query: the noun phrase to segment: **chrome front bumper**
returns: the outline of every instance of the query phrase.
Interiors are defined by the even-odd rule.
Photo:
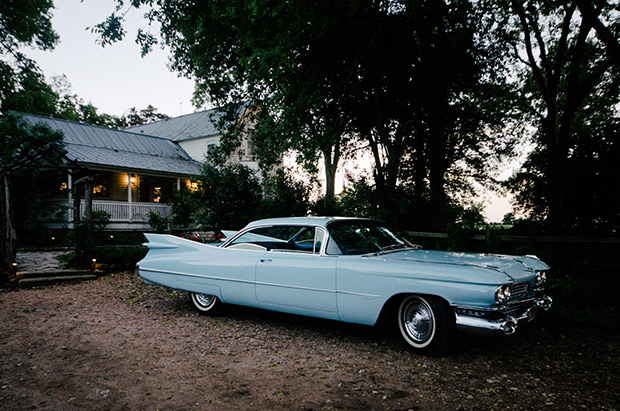
[[[541,310],[545,311],[551,308],[552,304],[552,299],[547,296],[535,300],[532,306],[519,316],[508,316],[502,319],[493,320],[456,313],[456,324],[459,330],[466,331],[499,333],[506,335],[511,335],[516,331],[518,323],[522,321],[530,322],[536,317],[537,313]]]

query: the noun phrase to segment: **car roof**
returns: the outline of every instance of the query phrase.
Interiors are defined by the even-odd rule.
[[[332,222],[337,221],[347,221],[360,220],[371,221],[371,219],[350,217],[282,217],[278,218],[273,218],[258,220],[250,223],[244,228],[256,227],[254,226],[277,225],[298,225],[321,226],[323,227]]]

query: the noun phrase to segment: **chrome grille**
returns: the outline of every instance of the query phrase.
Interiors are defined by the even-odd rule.
[[[522,314],[529,308],[533,305],[531,301],[526,301],[524,302],[519,302],[509,305],[506,309],[502,310],[503,313],[510,316],[518,317]]]
[[[521,300],[527,298],[528,295],[529,283],[525,282],[526,283],[516,283],[511,285],[510,288],[510,296],[509,301],[516,301]]]

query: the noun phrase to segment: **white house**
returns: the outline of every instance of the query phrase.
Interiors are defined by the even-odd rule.
[[[126,131],[165,138],[179,144],[192,159],[199,162],[204,162],[207,154],[212,148],[220,144],[222,133],[218,127],[218,123],[224,113],[221,109],[213,109],[194,113],[127,128]],[[239,162],[256,170],[259,168],[254,155],[254,147],[252,138],[254,130],[254,125],[251,121],[247,121],[251,107],[249,103],[245,103],[238,108],[235,121],[240,121],[243,128],[242,139],[239,156],[231,156],[231,161]]]
[[[189,156],[179,144],[168,139],[136,133],[95,126],[37,115],[18,113],[30,124],[41,123],[63,133],[67,158],[76,163],[95,177],[93,189],[93,210],[100,210],[109,213],[111,217],[107,230],[141,230],[150,228],[147,222],[149,211],[157,211],[164,215],[170,214],[170,206],[166,204],[174,189],[189,183],[189,179],[200,174],[201,164]],[[49,170],[54,174],[57,188],[51,201],[57,205],[65,208],[66,212],[57,217],[48,216],[46,222],[49,228],[71,227],[73,219],[72,208],[73,201],[71,189],[73,176],[71,170],[65,169]]]

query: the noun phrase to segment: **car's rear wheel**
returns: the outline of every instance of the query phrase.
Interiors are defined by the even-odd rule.
[[[206,315],[216,315],[220,313],[222,309],[222,303],[217,296],[212,295],[190,292],[190,299],[194,308],[201,314]]]
[[[418,353],[426,355],[439,355],[449,349],[454,339],[456,329],[454,313],[446,302],[436,297],[430,296],[410,295],[402,299],[398,309],[398,324],[401,335],[407,346]]]

